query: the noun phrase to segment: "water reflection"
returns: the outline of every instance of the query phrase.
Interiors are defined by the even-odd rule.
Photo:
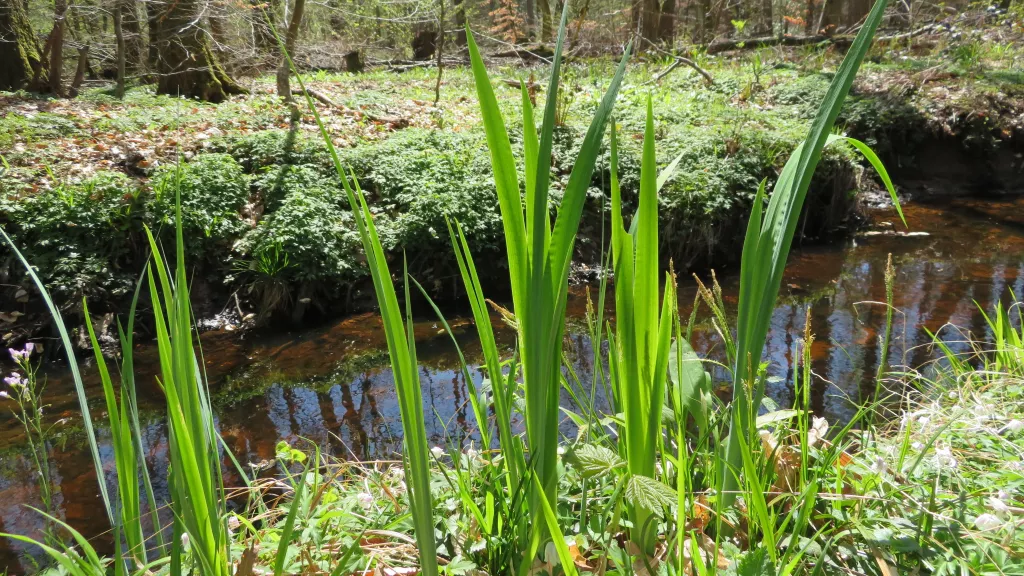
[[[889,353],[891,365],[917,366],[931,356],[924,328],[935,331],[950,322],[985,338],[989,332],[974,302],[987,307],[1010,291],[1024,294],[1024,201],[959,200],[943,205],[909,205],[906,212],[912,230],[930,235],[902,236],[884,212],[875,216],[871,233],[838,246],[798,249],[792,254],[766,345],[770,373],[779,378],[769,385],[769,395],[781,405],[790,405],[793,358],[808,309],[816,339],[812,352],[816,380],[812,408],[832,420],[842,421],[853,413],[853,402],[869,389],[882,354],[878,339],[885,315],[884,273],[887,253],[892,253],[897,267],[895,332]],[[242,463],[271,460],[278,440],[315,442],[328,452],[346,458],[392,458],[401,451],[401,430],[397,401],[379,322],[371,313],[308,332],[247,339],[226,331],[203,335],[205,358],[217,406],[217,426],[229,447]],[[434,444],[469,442],[479,437],[468,401],[466,383],[449,336],[434,322],[425,318],[416,327],[429,438]],[[55,497],[64,519],[96,540],[101,549],[111,547],[90,458],[84,446],[73,443],[53,450]],[[33,468],[13,449],[0,459],[0,531],[38,535],[39,518],[22,507],[39,503]],[[139,376],[146,457],[158,496],[166,493],[166,429],[161,417],[161,397],[151,378]],[[566,355],[587,391],[593,374],[593,345],[576,322],[566,339]],[[51,417],[77,417],[77,405],[70,381],[52,373],[49,386]],[[450,319],[457,340],[471,364],[470,375],[478,386],[482,383],[479,348],[469,319]],[[15,574],[31,567],[22,546],[3,541],[0,545],[0,562]],[[723,360],[720,339],[703,323],[694,336],[694,346],[706,357]],[[5,413],[0,421],[0,439],[6,447],[22,442],[18,424]],[[114,470],[100,401],[93,404],[107,470]],[[150,347],[140,347],[135,356],[140,375],[156,371],[156,351]],[[727,304],[734,309],[738,279],[727,271],[721,277]],[[694,294],[692,282],[684,281],[680,294],[681,314],[688,317]],[[575,289],[569,313],[578,320],[586,309],[582,289]],[[514,336],[505,328],[498,332],[499,344],[509,349]],[[98,400],[101,394],[97,379],[87,378],[87,389]],[[954,348],[962,348],[957,332],[942,331]],[[728,382],[728,372],[717,366],[712,371],[717,381]],[[563,406],[573,407],[568,394],[563,392]],[[604,406],[602,387],[598,386],[598,406]],[[571,425],[565,420],[561,432],[572,433]]]

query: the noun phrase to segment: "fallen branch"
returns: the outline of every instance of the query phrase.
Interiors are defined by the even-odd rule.
[[[339,106],[325,95],[311,88],[306,88],[305,90],[297,89],[292,89],[290,93],[294,96],[303,96],[307,95],[327,106],[338,108]]]
[[[735,50],[777,46],[800,46],[829,43],[841,47],[846,47],[852,44],[855,36],[851,34],[843,34],[843,35],[775,36],[717,41],[705,46],[706,52],[711,55]],[[879,36],[874,38],[874,43],[905,40],[926,34],[940,28],[939,24],[929,24],[913,31],[886,36]]]
[[[553,47],[545,44],[533,44],[522,46],[513,46],[510,50],[488,54],[492,58],[519,58],[525,60],[546,60],[552,58],[554,55]]]
[[[663,71],[655,75],[647,84],[653,83],[657,83],[673,71],[682,65],[689,66],[697,72],[704,78],[708,85],[715,85],[713,77],[705,70],[688,58],[676,56],[675,61],[667,68]]]

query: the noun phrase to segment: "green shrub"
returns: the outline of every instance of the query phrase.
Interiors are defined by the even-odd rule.
[[[0,221],[12,234],[16,242],[40,273],[52,292],[62,301],[75,302],[84,295],[101,300],[115,299],[129,294],[134,287],[135,273],[132,264],[143,249],[142,224],[146,217],[144,196],[136,183],[122,173],[100,172],[81,183],[63,185],[19,198],[0,198]]]
[[[295,190],[286,196],[277,210],[269,214],[235,246],[241,257],[238,267],[238,279],[246,286],[248,294],[261,303],[261,313],[268,314],[290,303],[297,290],[311,290],[333,296],[366,274],[359,262],[361,246],[349,209],[341,208],[329,192],[321,188],[313,188],[307,191]]]
[[[770,89],[768,96],[776,105],[794,106],[800,118],[812,119],[819,103],[820,103],[826,93],[831,79],[829,75],[822,73],[817,73],[787,78]]]
[[[344,195],[339,186],[335,184],[336,176],[323,174],[319,167],[307,164],[295,165],[284,164],[265,167],[252,178],[252,187],[262,202],[267,213],[276,210],[284,199],[294,192],[307,191],[313,189],[321,189],[328,192],[335,198],[341,199]]]
[[[414,129],[408,129],[396,133],[384,141],[364,144],[347,152],[343,161],[354,169],[377,214],[376,221],[385,250],[406,249],[411,263],[417,262],[416,255],[429,255],[427,266],[437,265],[436,259],[451,262],[449,241],[446,230],[445,215],[460,222],[475,253],[496,255],[502,246],[501,222],[496,205],[488,155],[483,134]]]
[[[277,130],[266,130],[252,133],[244,136],[224,138],[214,144],[214,151],[227,153],[237,160],[247,173],[253,173],[264,167],[286,164],[308,164],[321,166],[333,173],[333,167],[329,158],[322,145],[308,134],[295,131]]]
[[[901,88],[877,93],[851,95],[840,116],[840,121],[851,135],[866,142],[878,154],[890,164],[903,165],[915,155],[916,147],[929,136],[928,120],[913,103],[913,90]]]
[[[154,195],[153,211],[156,225],[168,232],[173,229],[175,188],[180,182],[184,234],[186,239],[186,248],[191,261],[201,260],[222,260],[233,242],[242,236],[249,227],[241,215],[249,196],[249,182],[241,167],[232,157],[225,154],[203,154],[186,163],[164,166],[158,169],[152,180]],[[219,249],[223,252],[215,254],[211,252]]]

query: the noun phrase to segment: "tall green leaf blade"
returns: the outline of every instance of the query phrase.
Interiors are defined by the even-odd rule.
[[[526,295],[528,244],[516,168],[506,128],[492,87],[472,32],[467,29],[467,43],[480,106],[482,120],[486,135],[496,189],[500,205],[508,255],[508,260],[514,308],[519,309],[523,306]]]
[[[737,332],[738,346],[733,373],[734,417],[727,444],[725,465],[719,469],[741,470],[740,436],[749,436],[751,405],[756,406],[760,400],[757,389],[750,398],[745,393],[745,383],[760,362],[772,312],[799,217],[812,177],[830,133],[885,10],[887,0],[878,0],[870,12],[844,60],[837,71],[821,104],[804,143],[796,149],[776,183],[754,248],[744,247]],[[734,474],[722,473],[724,504],[733,502],[738,481]],[[753,258],[747,267],[748,256]]]

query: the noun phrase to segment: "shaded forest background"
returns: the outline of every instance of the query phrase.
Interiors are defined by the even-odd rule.
[[[547,0],[161,0],[0,0],[0,89],[50,92],[59,96],[73,96],[87,79],[117,81],[117,93],[123,93],[125,83],[156,83],[158,93],[187,96],[215,102],[245,90],[234,78],[278,70],[278,90],[283,96],[291,94],[274,31],[292,49],[301,68],[361,72],[365,66],[385,64],[399,69],[463,60],[467,22],[493,55],[528,59],[546,55],[564,1],[569,1],[570,45],[574,54],[605,54],[636,38],[639,49],[677,55],[741,47],[745,44],[821,42],[855,32],[872,5],[870,0]],[[911,36],[930,31],[938,24],[974,8],[979,17],[1010,8],[1011,0],[971,5],[965,0],[946,2],[904,0],[891,6],[885,25],[893,34]]]

